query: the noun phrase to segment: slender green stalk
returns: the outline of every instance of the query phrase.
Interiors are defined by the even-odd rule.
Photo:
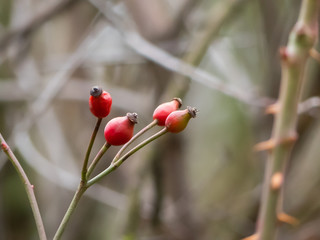
[[[282,74],[280,94],[278,102],[279,110],[276,112],[272,135],[272,140],[274,146],[268,160],[266,170],[262,201],[259,218],[258,237],[261,240],[270,240],[275,239],[278,219],[277,218],[278,210],[282,188],[282,181],[287,160],[289,158],[296,136],[297,108],[303,84],[305,67],[309,56],[309,52],[312,48],[315,42],[317,35],[317,22],[319,7],[319,0],[303,0],[300,13],[298,20],[289,37],[288,45],[280,51],[282,59]],[[274,179],[280,179],[279,184],[274,184]]]
[[[101,124],[102,118],[98,118],[93,132],[89,143],[84,161],[82,170],[81,175],[81,180],[84,181],[86,180],[87,170],[88,161],[89,159],[92,148],[94,142],[98,131]]]
[[[124,155],[118,160],[116,162],[112,162],[110,166],[102,172],[93,178],[88,181],[87,186],[89,187],[91,186],[107,175],[109,174],[119,167],[126,159],[145,146],[156,139],[168,132],[166,128],[163,128],[163,129],[153,135],[139,144]]]
[[[57,230],[53,239],[54,240],[59,240],[61,237],[64,231],[66,226],[70,219],[70,218],[74,211],[82,196],[87,189],[88,187],[82,182],[81,182],[78,187],[77,191],[76,191],[74,196],[63,218]]]
[[[30,182],[27,176],[19,162],[6,142],[0,132],[0,141],[1,147],[15,168],[24,185],[32,210],[36,224],[37,229],[40,240],[45,240],[47,239],[42,219],[38,206],[36,198],[34,192],[34,187]]]
[[[92,172],[95,168],[97,164],[106,151],[108,150],[111,145],[106,142],[105,143],[101,148],[96,156],[93,160],[89,167],[88,168],[86,175],[86,179],[88,179],[90,176]]]
[[[119,159],[118,161],[114,163],[116,166],[120,166],[125,160],[139,150],[151,142],[160,137],[168,132],[167,128],[163,128],[163,129],[153,135],[139,144],[135,147],[133,148]]]
[[[87,174],[88,170],[87,168],[88,162],[92,148],[93,145],[98,131],[102,121],[102,118],[98,118],[94,129],[89,143],[83,164],[81,175],[81,180],[77,190],[59,226],[55,234],[54,239],[55,240],[56,240],[60,239],[70,218],[74,211],[82,196],[87,189]],[[108,149],[104,149],[105,145],[104,144],[102,151],[100,150],[98,154],[98,158],[97,155],[89,168],[90,170],[90,174],[99,160],[105,152]]]
[[[128,146],[143,134],[147,131],[154,127],[155,126],[156,126],[158,121],[156,120],[152,121],[152,122],[142,129],[130,139],[131,140],[124,145],[123,146],[118,152],[114,158],[112,162],[113,163],[117,161]]]

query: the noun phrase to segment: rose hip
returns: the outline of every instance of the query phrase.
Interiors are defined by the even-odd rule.
[[[175,112],[170,113],[165,122],[165,125],[168,131],[173,133],[177,133],[183,131],[186,127],[188,123],[191,118],[195,118],[197,113],[197,109],[188,106],[187,109],[174,111]]]
[[[126,143],[132,138],[134,129],[134,126],[137,122],[138,115],[135,113],[127,113],[127,115],[122,117],[118,117],[114,118],[107,123],[105,128],[104,131],[104,135],[107,142],[111,145],[116,145],[114,146],[122,145]]]
[[[157,124],[160,126],[164,126],[165,124],[166,119],[171,112],[175,111],[180,108],[182,104],[182,100],[179,98],[174,98],[172,101],[161,104],[154,110],[153,117],[154,120],[157,120]]]
[[[91,111],[93,115],[99,118],[103,118],[109,115],[110,111],[111,111],[112,99],[109,93],[108,92],[101,90],[103,89],[97,86],[95,86],[90,90],[89,105],[90,111]]]

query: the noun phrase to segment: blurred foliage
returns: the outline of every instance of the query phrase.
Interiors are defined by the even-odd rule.
[[[130,112],[138,112],[139,118],[138,131],[151,121],[153,109],[160,103],[174,97],[169,94],[175,93],[183,97],[183,107],[190,105],[198,108],[200,112],[181,135],[165,137],[145,148],[130,158],[124,165],[101,182],[100,188],[90,189],[80,203],[67,227],[64,239],[151,239],[163,240],[214,239],[231,240],[246,237],[254,232],[258,211],[266,154],[252,152],[253,144],[269,138],[272,124],[272,117],[264,115],[264,108],[245,103],[169,71],[139,55],[125,43],[122,35],[88,2],[78,1],[42,22],[29,34],[18,36],[4,48],[0,48],[0,130],[11,146],[17,150],[24,166],[34,185],[49,239],[51,239],[61,220],[75,190],[85,152],[95,121],[88,109],[88,97],[90,86],[101,85],[113,96],[113,107],[110,115],[103,123],[112,118]],[[296,20],[301,1],[263,1],[205,0],[201,1],[183,0],[176,1],[160,0],[149,1],[137,0],[113,1],[113,9],[133,28],[137,28],[144,37],[169,53],[206,71],[224,83],[235,87],[247,94],[258,92],[259,96],[277,98],[280,76],[280,66],[277,48],[286,43],[289,32]],[[280,226],[280,240],[320,239],[320,209],[318,184],[320,180],[318,152],[319,124],[319,111],[315,109],[300,117],[298,141],[287,171],[284,209],[303,220],[300,227]],[[36,239],[36,230],[26,195],[13,168],[1,153],[0,158],[0,239]],[[31,19],[42,13],[46,7],[60,1],[51,0],[49,5],[39,0],[0,0],[0,41]],[[308,79],[303,98],[319,95],[319,65],[310,59]],[[98,167],[101,171],[106,167],[118,148],[111,149]],[[104,140],[101,129],[92,152],[97,152]],[[190,57],[198,46],[206,50],[194,60]],[[205,44],[201,40],[202,35],[214,28]],[[45,110],[37,115],[34,106],[38,107],[45,102]],[[47,103],[45,97],[52,95],[53,99]]]

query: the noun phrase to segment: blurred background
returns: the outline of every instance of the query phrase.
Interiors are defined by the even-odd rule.
[[[130,158],[117,170],[89,190],[80,202],[62,239],[186,240],[203,239],[233,240],[254,234],[259,205],[266,153],[256,153],[252,151],[254,144],[270,138],[273,118],[264,113],[265,107],[277,99],[281,72],[277,49],[286,44],[289,33],[297,19],[301,1],[224,0],[128,0],[124,1],[108,0],[0,0],[0,132],[15,151],[33,184],[49,240],[53,236],[71,200],[80,178],[81,166],[96,119],[89,111],[88,102],[90,88],[95,85],[102,86],[114,98],[111,114],[104,120],[92,152],[92,158],[104,142],[103,127],[111,118],[125,115],[128,111],[140,114],[136,132],[152,121],[152,112],[158,104],[179,96],[183,101],[183,107],[193,106],[198,108],[199,114],[180,135],[168,134],[144,148]],[[320,132],[319,109],[307,107],[299,117],[298,131],[300,136],[288,165],[283,206],[285,211],[302,221],[298,228],[281,224],[278,238],[284,240],[320,240],[320,173]],[[21,181],[4,154],[0,154],[0,240],[38,239],[32,213]],[[320,94],[319,64],[310,59],[302,101]],[[95,174],[107,167],[119,148],[113,146],[99,164]],[[149,135],[161,128],[157,127]]]

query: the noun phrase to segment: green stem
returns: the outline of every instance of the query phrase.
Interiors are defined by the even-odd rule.
[[[80,199],[88,187],[82,182],[79,185],[77,190],[66,212],[57,230],[53,239],[54,240],[59,240],[61,237],[64,231],[66,226],[70,219],[70,218],[74,211]]]
[[[92,172],[95,168],[97,164],[106,151],[108,150],[111,145],[109,143],[105,142],[105,143],[101,148],[96,156],[88,168],[86,175],[86,179],[88,179],[90,176]]]
[[[168,132],[166,128],[163,128],[163,129],[156,133],[133,148],[118,160],[116,162],[112,162],[110,166],[102,172],[93,178],[88,181],[87,186],[89,187],[91,186],[107,175],[109,174],[119,167],[126,159],[145,146],[156,139]]]
[[[297,108],[304,80],[304,73],[310,50],[313,46],[315,42],[317,34],[317,21],[319,0],[303,0],[299,18],[297,23],[290,34],[289,41],[287,47],[283,48],[281,52],[282,58],[282,74],[280,94],[278,102],[279,110],[276,114],[271,140],[276,144],[270,155],[267,163],[262,200],[259,218],[258,233],[259,240],[270,240],[275,239],[278,219],[277,218],[282,190],[282,179],[280,185],[276,188],[272,186],[272,181],[274,176],[280,176],[284,179],[284,173],[287,161],[290,155],[296,136]]]
[[[117,161],[120,157],[121,155],[129,145],[133,142],[139,137],[147,131],[151,129],[152,128],[157,125],[158,121],[156,120],[152,121],[152,122],[142,129],[130,139],[131,140],[124,145],[123,146],[118,152],[114,158],[112,162],[113,163]]]
[[[88,170],[87,168],[88,162],[92,148],[93,145],[98,131],[102,121],[102,118],[98,118],[94,129],[89,143],[85,157],[83,164],[81,175],[81,181],[76,192],[58,228],[53,239],[56,240],[60,239],[70,218],[74,211],[82,196],[87,189],[88,187],[86,183],[87,183],[87,174]],[[96,164],[103,154],[102,155],[99,151],[98,156],[99,154],[99,159],[97,159],[97,156],[94,161],[90,166],[89,168],[90,170],[90,174],[94,168]],[[101,155],[100,157],[99,152]]]
[[[98,131],[101,124],[102,118],[98,118],[98,119],[95,126],[94,130],[91,137],[84,161],[82,170],[81,175],[81,180],[85,182],[86,181],[87,169],[88,162],[92,148],[94,142]]]
[[[42,219],[38,206],[36,198],[34,192],[34,187],[30,182],[27,176],[19,162],[6,142],[0,132],[0,143],[1,147],[15,168],[24,185],[32,210],[36,224],[37,229],[40,240],[45,240],[47,239]]]

